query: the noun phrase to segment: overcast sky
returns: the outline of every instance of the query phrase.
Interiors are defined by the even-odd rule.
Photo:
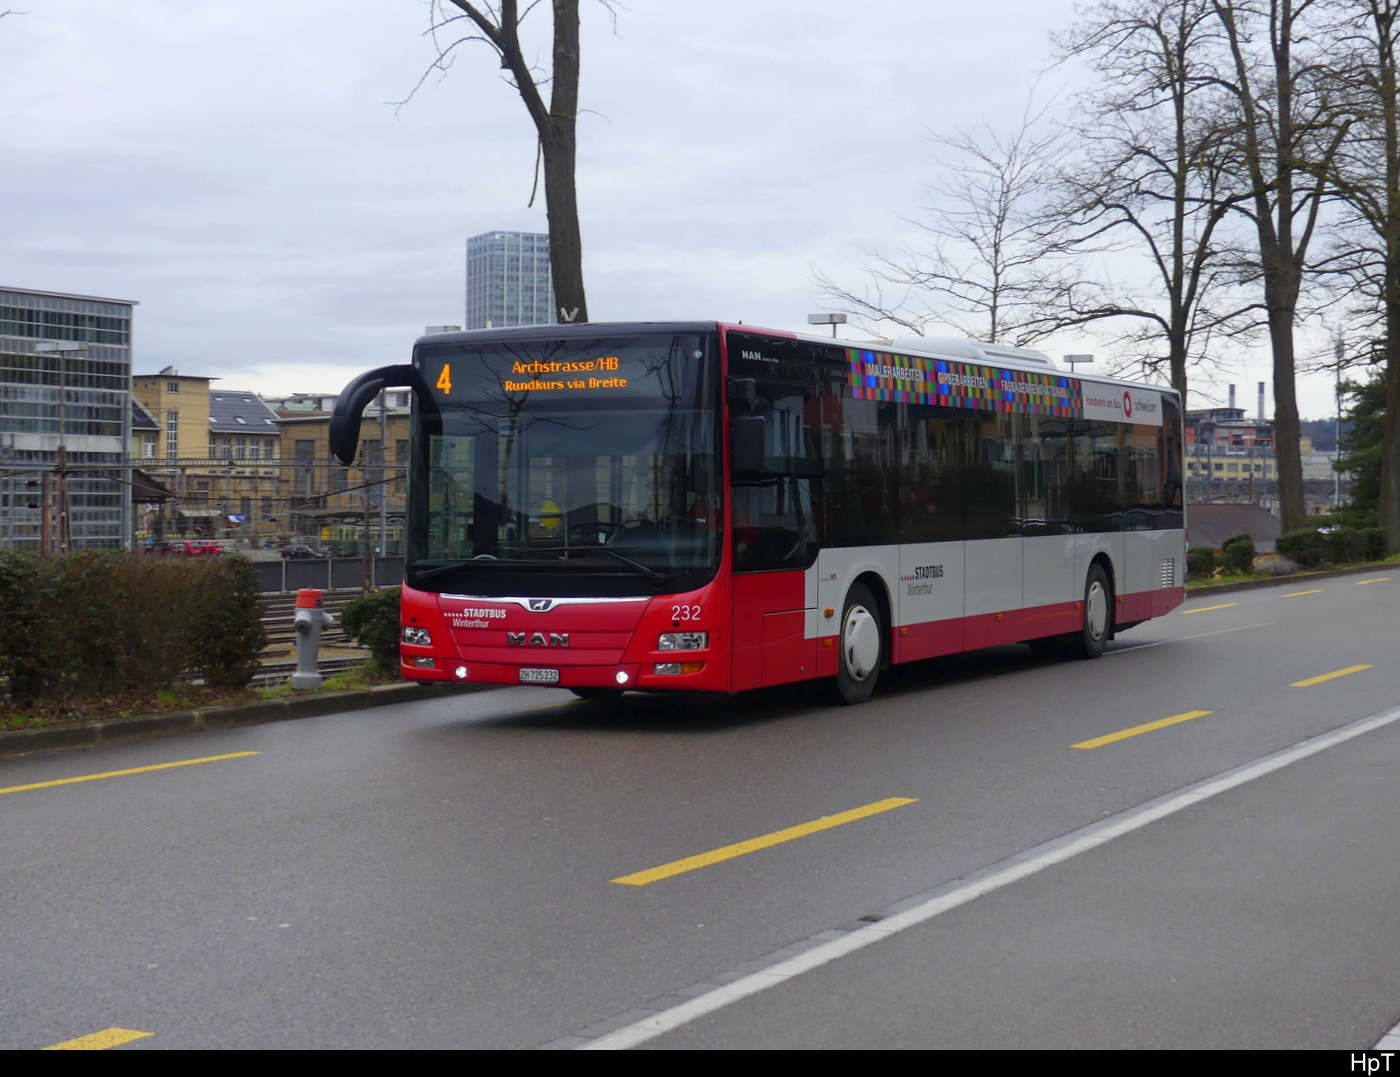
[[[431,79],[397,110],[432,60],[426,0],[0,0],[0,78],[0,285],[136,299],[137,372],[168,366],[260,392],[337,391],[357,371],[402,360],[425,325],[463,322],[465,237],[494,229],[546,231],[542,204],[528,209],[535,141],[523,107],[481,44],[464,46],[448,76]],[[806,314],[823,309],[811,277],[815,268],[854,286],[867,253],[917,240],[914,217],[936,168],[929,136],[980,122],[1014,125],[1051,54],[1047,35],[1075,18],[1070,0],[624,0],[614,28],[601,4],[584,0],[579,183],[590,316],[600,319],[718,318],[806,332]],[[1268,362],[1261,350],[1220,381],[1237,381],[1250,411]],[[1303,384],[1304,416],[1331,415],[1329,382],[1318,377]],[[1069,335],[1040,345],[1052,355],[1097,350],[1094,340]],[[1058,71],[1040,81],[1041,94],[1073,84],[1074,71]]]

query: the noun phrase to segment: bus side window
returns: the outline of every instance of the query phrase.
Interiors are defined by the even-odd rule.
[[[1077,531],[1090,533],[1123,530],[1124,518],[1119,439],[1123,424],[1077,420],[1073,424],[1074,431],[1071,480],[1068,489],[1070,514]]]
[[[901,542],[954,540],[962,538],[961,508],[954,457],[956,449],[956,412],[952,409],[928,405],[910,404],[905,407],[904,421],[899,432],[898,466],[899,490],[898,528]]]
[[[829,385],[822,398],[825,477],[822,494],[822,513],[827,544],[836,547],[897,542],[895,525],[899,506],[896,425],[901,405],[847,396],[840,385]]]
[[[1068,480],[1069,420],[1031,415],[1018,416],[1021,425],[1018,434],[1018,510],[1022,534],[1027,536],[1064,534],[1070,530],[1069,512],[1066,500],[1066,487]]]

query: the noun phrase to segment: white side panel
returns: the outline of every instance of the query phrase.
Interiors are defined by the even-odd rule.
[[[1150,577],[1147,583],[1147,587],[1155,590],[1174,586],[1184,586],[1185,578],[1185,540],[1181,531],[1156,531],[1147,533],[1151,536],[1150,557]],[[1168,560],[1173,561],[1171,583],[1163,580],[1163,562]]]
[[[964,592],[965,588],[964,542],[949,542],[913,544],[901,547],[898,589],[895,595],[895,625],[907,625],[962,618],[965,610]]]
[[[894,605],[895,624],[899,623],[898,589],[899,565],[899,546],[890,546],[824,549],[820,552],[815,566],[816,604],[808,609],[806,623],[806,637],[811,638],[836,634],[840,612],[851,583],[864,572],[873,572],[883,581]],[[828,608],[835,610],[833,618],[825,618],[823,611]],[[808,580],[812,580],[813,572],[809,569]]]
[[[1156,544],[1153,539],[1157,533],[1149,531],[1132,531],[1124,533],[1126,566],[1125,580],[1118,584],[1118,594],[1131,594],[1154,590],[1159,586],[1160,562],[1155,556]]]
[[[1022,576],[1022,548],[1024,539],[1014,538],[975,540],[965,542],[965,617],[1021,609],[1023,599]]]
[[[1048,535],[1023,538],[1023,608],[1033,608],[1079,600],[1082,596],[1076,574],[1075,535]]]

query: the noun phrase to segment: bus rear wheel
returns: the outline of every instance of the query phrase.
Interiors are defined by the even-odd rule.
[[[885,629],[879,607],[869,589],[862,584],[854,584],[847,594],[840,623],[838,671],[835,684],[842,702],[856,705],[868,700],[874,691],[884,654]]]
[[[1070,655],[1080,658],[1097,658],[1103,654],[1111,634],[1112,623],[1113,593],[1106,573],[1099,563],[1091,565],[1086,580],[1083,604],[1083,623],[1080,631],[1070,636],[1068,640]]]
[[[1024,641],[1037,658],[1096,658],[1102,655],[1112,634],[1113,593],[1106,572],[1100,564],[1095,563],[1090,568],[1086,580],[1082,611],[1081,630],[1061,635]]]

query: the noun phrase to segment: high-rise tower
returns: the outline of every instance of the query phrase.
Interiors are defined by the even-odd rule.
[[[549,237],[545,234],[496,231],[470,237],[467,242],[466,308],[464,329],[472,329],[555,323],[558,319],[551,277]]]

